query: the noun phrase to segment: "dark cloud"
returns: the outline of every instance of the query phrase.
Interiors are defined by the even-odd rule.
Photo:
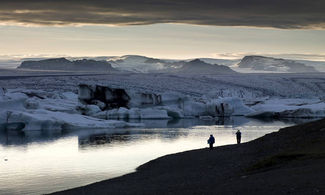
[[[134,25],[143,24],[166,23],[180,23],[210,25],[229,26],[242,26],[271,27],[288,29],[297,28],[325,28],[325,0],[218,0],[115,0],[29,0],[1,0],[0,9],[0,23],[15,23],[45,25],[93,24]]]

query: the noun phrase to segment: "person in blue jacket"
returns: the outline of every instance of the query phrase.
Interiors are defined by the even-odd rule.
[[[210,150],[214,149],[213,148],[213,144],[215,143],[215,139],[212,134],[211,134],[208,140],[207,141],[209,145]]]

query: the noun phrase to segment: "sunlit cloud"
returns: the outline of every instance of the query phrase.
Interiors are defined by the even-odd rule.
[[[59,0],[54,1],[32,0],[27,2],[22,0],[2,0],[0,10],[0,23],[4,24],[29,25],[43,25],[54,26],[77,25],[142,25],[160,23],[176,23],[223,26],[243,26],[266,27],[289,29],[325,29],[325,2],[322,0],[307,1],[303,0],[245,0],[241,1],[235,0],[218,0],[214,1],[206,0],[180,0],[176,1],[166,0],[154,0],[150,1],[144,0],[139,1],[129,0],[111,0],[107,1],[101,0],[71,0],[67,1]]]

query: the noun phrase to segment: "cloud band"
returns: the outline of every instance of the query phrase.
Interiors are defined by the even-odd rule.
[[[133,25],[163,23],[180,23],[206,25],[229,26],[239,26],[270,27],[287,29],[316,28],[325,29],[325,0],[314,0],[310,1],[304,0],[199,0],[117,0],[77,0],[2,0],[0,8],[0,23],[7,23],[33,25],[62,25],[93,24],[116,25]]]

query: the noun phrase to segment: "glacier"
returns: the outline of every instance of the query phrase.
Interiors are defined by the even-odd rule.
[[[24,127],[18,125],[23,131],[36,130],[56,130],[73,129],[138,127],[146,125],[141,121],[150,120],[158,120],[165,121],[186,118],[198,118],[204,120],[213,120],[219,117],[243,116],[261,118],[294,118],[325,117],[325,73],[301,74],[295,73],[287,74],[220,74],[216,75],[210,74],[189,74],[155,73],[150,74],[134,73],[123,73],[88,75],[61,75],[44,73],[44,75],[22,77],[13,73],[10,77],[0,77],[0,124],[18,124],[23,123]]]

